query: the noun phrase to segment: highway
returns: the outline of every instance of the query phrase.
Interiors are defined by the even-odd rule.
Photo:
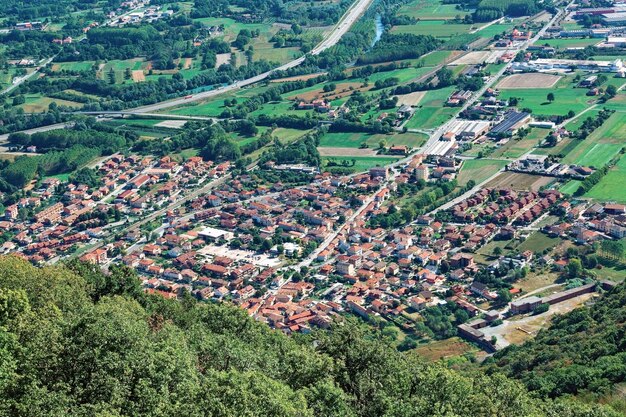
[[[149,113],[194,102],[237,90],[237,89],[251,85],[266,79],[275,72],[280,71],[284,71],[296,67],[305,61],[307,55],[305,55],[272,70],[244,80],[237,81],[232,84],[212,90],[198,93],[189,98],[183,97],[167,101],[139,107],[131,110],[135,113]],[[357,0],[346,12],[339,22],[336,24],[331,33],[310,52],[311,55],[317,55],[336,44],[341,38],[367,9],[374,0]]]

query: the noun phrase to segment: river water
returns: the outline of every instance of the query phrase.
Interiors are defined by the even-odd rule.
[[[384,32],[384,24],[383,26],[381,15],[377,15],[375,18],[375,37],[373,41],[371,46],[373,47],[381,38]]]

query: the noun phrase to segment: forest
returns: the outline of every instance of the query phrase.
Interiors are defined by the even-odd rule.
[[[76,123],[73,129],[61,129],[27,135],[23,133],[17,133],[9,135],[9,143],[18,147],[37,146],[37,151],[44,154],[35,156],[20,156],[12,163],[0,169],[0,178],[7,182],[0,182],[0,188],[6,192],[13,192],[17,188],[22,188],[38,175],[52,175],[72,172],[99,156],[108,155],[118,151],[127,149],[138,137],[136,134],[128,132],[124,133],[117,133],[110,129],[96,124],[93,119],[88,119],[86,123],[81,121]]]
[[[504,1],[494,0],[481,0],[478,5],[473,15],[473,20],[476,22],[486,22],[494,20],[506,15],[511,17],[526,16],[532,15],[550,6],[545,2],[541,4],[541,9],[535,0],[508,0]]]
[[[531,397],[521,385],[500,374],[470,373],[449,369],[442,363],[428,364],[411,352],[401,353],[388,345],[378,332],[346,319],[328,331],[316,331],[312,334],[288,337],[247,316],[245,311],[223,304],[201,303],[183,292],[178,301],[143,293],[133,270],[113,264],[106,275],[95,266],[72,261],[64,266],[37,268],[16,257],[1,257],[0,266],[0,414],[8,416],[175,416],[413,416],[485,416],[520,417],[524,416],[617,417],[616,412],[601,406],[591,407],[569,399],[550,400]]]
[[[543,397],[558,397],[568,395],[590,395],[596,397],[611,394],[618,384],[626,380],[626,337],[625,333],[626,315],[626,285],[620,284],[602,297],[601,301],[575,310],[567,314],[554,316],[549,328],[543,330],[533,339],[520,346],[512,346],[494,355],[493,359],[486,362],[487,372],[504,372],[509,376],[521,380],[529,390]],[[622,412],[626,412],[626,404],[622,399],[619,404],[615,404]]]
[[[293,22],[305,25],[326,25],[336,23],[352,2],[348,0],[343,0],[336,2],[307,2],[307,7],[302,7],[302,4],[296,1],[260,0],[196,0],[191,14],[192,18],[207,17],[232,17],[238,20],[245,15],[246,20],[259,21],[265,18],[275,18],[285,22]],[[233,13],[233,8],[243,9],[242,13]]]

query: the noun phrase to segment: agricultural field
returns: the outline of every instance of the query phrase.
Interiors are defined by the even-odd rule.
[[[578,145],[579,141],[576,139],[567,138],[563,138],[556,146],[552,147],[539,147],[533,150],[532,153],[538,155],[566,155]]]
[[[397,15],[404,15],[422,20],[445,20],[454,19],[457,15],[462,17],[470,13],[468,12],[470,11],[458,10],[454,4],[442,4],[436,1],[435,2],[424,0],[414,0],[409,3],[402,6],[398,11]]]
[[[328,133],[320,139],[320,147],[358,148],[365,142],[369,148],[377,149],[382,141],[386,146],[399,145],[405,145],[412,148],[417,148],[426,141],[427,136],[423,134],[407,132],[407,133],[389,135],[381,134],[372,134],[357,132],[353,133]]]
[[[46,97],[42,96],[39,94],[26,94],[25,97],[26,102],[18,107],[23,109],[25,113],[39,113],[44,112],[48,110],[50,104],[54,102],[59,106],[64,106],[73,108],[77,109],[82,107],[84,105],[81,103],[65,100]]]
[[[391,164],[399,160],[397,157],[373,157],[349,156],[344,157],[322,157],[322,166],[325,168],[329,160],[340,164],[345,159],[348,163],[348,167],[353,169],[357,172],[363,172],[377,166],[383,166]],[[354,162],[354,165],[351,163]]]
[[[535,191],[554,182],[554,178],[534,175],[511,172],[504,172],[486,184],[485,187],[490,188],[510,188],[514,190],[530,190]]]
[[[80,72],[92,70],[95,63],[95,61],[79,61],[75,62],[54,62],[51,67],[52,72],[72,71],[76,71]]]
[[[581,48],[598,44],[603,40],[597,39],[583,38],[579,39],[575,38],[569,39],[549,39],[539,40],[535,45],[544,45],[552,47],[559,49],[576,48]]]
[[[450,107],[444,107],[445,102],[454,91],[455,87],[452,86],[441,89],[427,91],[425,95],[421,100],[419,105],[415,113],[407,123],[406,127],[410,129],[431,129],[437,127],[451,118],[458,112],[458,109]]]
[[[234,92],[213,97],[205,101],[200,101],[191,103],[172,109],[167,109],[162,112],[169,114],[173,114],[195,116],[199,116],[218,117],[226,108],[224,105],[224,99],[235,99],[239,102],[243,102],[247,98],[251,97],[257,94],[264,92],[268,87],[261,86],[259,87],[255,87],[240,89]]]
[[[531,88],[523,89],[501,88],[500,98],[507,99],[514,97],[518,98],[520,108],[530,108],[535,115],[565,115],[571,110],[577,113],[582,111],[591,105],[595,102],[595,98],[591,97],[585,95],[585,90],[578,88],[574,88],[573,80],[573,76],[567,76],[560,79],[555,86],[547,88]],[[548,92],[554,94],[555,98],[554,102],[548,102],[547,97]]]
[[[601,179],[601,181],[585,194],[585,197],[592,198],[601,201],[614,201],[622,203],[626,203],[626,158],[622,157],[618,163]]]
[[[134,59],[122,60],[112,60],[100,65],[96,74],[97,78],[103,80],[110,81],[111,74],[114,74],[115,83],[118,84],[128,83],[144,81],[145,79],[144,70],[148,70],[151,66],[151,63],[142,58],[132,58]],[[131,70],[131,76],[129,79],[126,74],[127,70]],[[171,70],[170,72],[175,72],[175,70]]]
[[[448,23],[443,20],[423,20],[411,25],[399,25],[392,28],[391,33],[407,33],[419,35],[423,35],[428,34],[438,38],[447,39],[468,33],[476,26],[468,24],[464,24]]]
[[[457,180],[459,186],[464,186],[470,180],[474,180],[478,185],[496,173],[506,165],[508,161],[491,159],[474,159],[464,161]]]
[[[501,89],[518,89],[541,88],[549,88],[554,86],[561,78],[561,77],[557,75],[538,73],[527,73],[525,74],[516,74],[510,75],[501,80],[497,85],[496,88]]]
[[[595,167],[600,167],[604,165],[622,149],[626,140],[626,131],[623,124],[626,123],[626,112],[616,112],[599,128],[594,131],[589,137],[584,140],[578,142],[575,148],[568,152],[563,161],[565,163],[576,164]]]
[[[497,35],[503,35],[507,33],[512,30],[515,25],[514,23],[498,23],[489,26],[475,32],[482,37],[490,39]]]

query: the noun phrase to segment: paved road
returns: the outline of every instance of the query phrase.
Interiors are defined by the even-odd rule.
[[[94,116],[107,116],[111,117],[120,116],[133,116],[133,115],[145,117],[153,117],[161,119],[184,120],[216,121],[221,119],[202,116],[192,116],[172,114],[154,113],[147,113],[130,110],[132,111],[83,111],[65,112],[65,114],[70,114],[74,115],[79,114]]]
[[[266,79],[274,72],[287,70],[295,67],[301,64],[305,60],[306,56],[302,56],[272,70],[244,80],[234,82],[233,84],[212,90],[196,94],[189,98],[184,97],[150,105],[142,106],[132,110],[138,113],[148,113],[185,104],[191,102],[202,100],[239,89],[239,88],[254,84]],[[317,55],[336,44],[341,38],[367,9],[374,0],[357,0],[346,12],[340,21],[335,26],[330,34],[309,53],[312,55]]]
[[[12,80],[12,85],[11,85],[0,92],[0,95],[6,94],[10,92],[22,84],[26,81],[32,78],[37,75],[40,70],[51,62],[55,57],[51,57],[46,59],[37,66],[34,71],[28,74],[21,77],[17,77]]]
[[[50,131],[51,130],[62,129],[73,126],[75,122],[69,122],[65,123],[59,123],[25,130],[18,132],[14,133],[23,133],[31,135],[40,132]],[[2,134],[0,137],[0,152],[9,152],[8,139],[10,134]]]

